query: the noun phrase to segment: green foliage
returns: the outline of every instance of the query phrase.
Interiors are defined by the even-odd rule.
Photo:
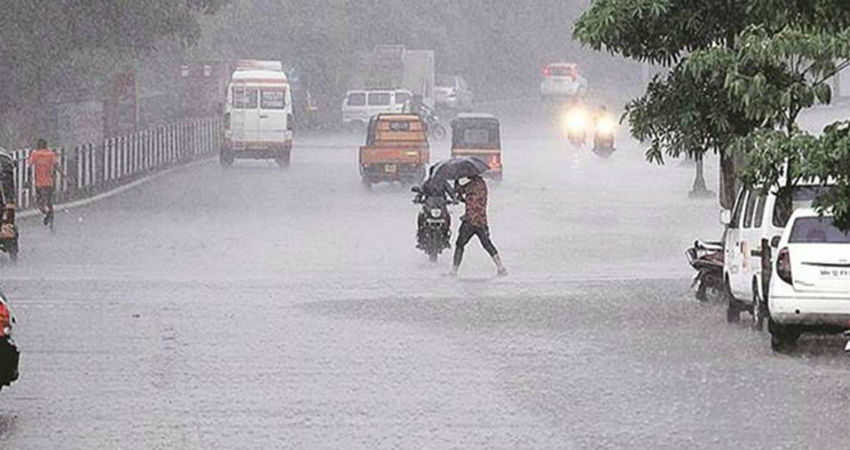
[[[755,124],[746,120],[741,114],[729,114],[733,109],[729,98],[723,89],[723,79],[718,77],[710,78],[698,78],[678,65],[665,76],[656,76],[649,85],[645,95],[627,104],[626,111],[632,134],[638,140],[651,142],[645,156],[651,162],[663,163],[665,153],[673,157],[687,156],[693,158],[710,149],[715,150],[726,148],[737,127],[753,128]]]
[[[846,225],[849,206],[846,127],[828,127],[823,137],[814,137],[799,131],[796,120],[801,111],[817,104],[828,104],[833,98],[828,79],[846,67],[850,57],[850,3],[845,0],[817,0],[797,1],[775,0],[595,0],[575,25],[574,36],[595,50],[606,50],[629,58],[673,66],[667,77],[657,77],[648,85],[646,94],[628,104],[627,115],[634,137],[651,143],[646,155],[650,161],[662,162],[664,154],[694,156],[707,151],[715,151],[728,159],[734,151],[746,161],[740,176],[746,183],[774,185],[779,182],[782,171],[788,168],[788,184],[804,180],[838,180],[838,186],[817,201],[821,207],[829,207],[840,216],[840,223]],[[724,192],[721,203],[730,202],[731,194]],[[723,173],[728,180],[733,174]]]

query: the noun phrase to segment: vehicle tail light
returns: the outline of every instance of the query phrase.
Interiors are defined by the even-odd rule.
[[[777,274],[781,280],[789,284],[793,284],[791,264],[789,248],[785,247],[780,250],[777,257]]]
[[[543,71],[543,76],[546,77],[550,76],[550,69],[549,67],[545,67]]]
[[[8,307],[4,302],[0,302],[0,337],[5,337],[10,336],[12,331],[11,327],[12,325],[11,313]]]
[[[230,113],[226,113],[224,116],[224,126],[225,130],[230,130],[231,126],[231,115]]]

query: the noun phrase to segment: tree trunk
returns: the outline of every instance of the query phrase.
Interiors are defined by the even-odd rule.
[[[722,208],[731,210],[734,206],[735,198],[737,191],[737,181],[735,175],[735,163],[732,157],[721,151],[720,164],[720,188],[719,201]]]
[[[714,193],[707,189],[704,173],[704,158],[703,154],[699,154],[694,157],[695,163],[695,178],[693,187],[689,194],[689,197],[694,198],[702,198],[714,196]]]

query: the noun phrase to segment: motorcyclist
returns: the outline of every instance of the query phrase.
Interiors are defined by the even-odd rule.
[[[449,231],[451,227],[451,216],[447,212],[446,205],[457,203],[457,199],[456,192],[448,182],[434,180],[429,178],[423,184],[415,199],[415,203],[423,203],[429,198],[435,198],[446,200],[442,205],[443,212],[442,216],[446,218],[445,230]],[[417,218],[417,247],[422,241],[425,228],[425,222],[427,219],[426,212],[422,209]]]

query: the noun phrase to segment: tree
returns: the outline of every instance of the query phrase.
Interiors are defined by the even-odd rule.
[[[843,29],[850,23],[850,3],[838,0],[786,1],[778,0],[596,0],[575,24],[574,35],[578,40],[596,50],[604,50],[643,62],[662,64],[671,68],[670,74],[653,80],[644,96],[627,105],[627,116],[633,135],[640,140],[652,142],[646,156],[650,161],[663,162],[663,153],[675,157],[685,154],[693,157],[710,151],[720,153],[723,184],[720,200],[723,206],[730,208],[734,198],[735,170],[732,161],[731,145],[739,138],[747,136],[759,126],[772,126],[760,122],[761,117],[727,94],[727,75],[729,67],[708,67],[704,70],[686,70],[685,66],[692,53],[734,51],[742,34],[751,26],[759,26],[767,36],[791,26],[819,28],[828,32]],[[780,77],[793,76],[769,61],[756,58],[736,61],[745,66],[746,72]],[[780,84],[792,81],[783,79]]]
[[[817,199],[816,205],[821,211],[830,209],[836,214],[836,223],[843,229],[850,229],[850,182],[850,143],[847,139],[847,126],[841,123],[827,126],[823,135],[817,137],[803,131],[796,125],[800,112],[814,105],[830,103],[831,97],[830,78],[850,65],[850,30],[834,30],[829,26],[814,28],[787,25],[779,31],[771,32],[764,26],[754,24],[742,32],[734,48],[713,48],[695,52],[686,65],[691,73],[721,75],[725,78],[722,92],[749,118],[762,124],[757,131],[735,139],[730,148],[744,156],[746,163],[741,174],[745,184],[790,187],[799,183],[824,183],[829,179],[836,183]]]
[[[0,112],[35,105],[34,113],[40,113],[52,91],[67,85],[77,86],[81,80],[71,80],[75,76],[69,69],[76,68],[75,60],[84,60],[94,52],[109,54],[113,60],[126,60],[126,56],[137,57],[156,49],[162,39],[173,38],[187,45],[195,42],[200,34],[198,15],[215,13],[227,0],[68,0],[59,2],[54,0],[26,0],[28,1],[5,2],[0,20],[0,79],[4,80],[0,88]],[[103,73],[109,68],[101,67]],[[78,68],[88,72],[84,66]]]

